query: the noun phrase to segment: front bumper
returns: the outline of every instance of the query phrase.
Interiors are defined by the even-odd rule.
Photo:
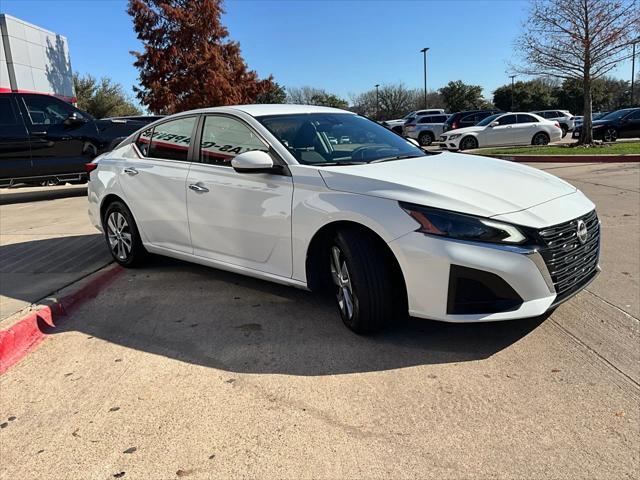
[[[578,192],[520,212],[501,216],[512,224],[531,225],[534,230],[543,229],[545,233],[558,229],[564,230],[567,224],[590,218],[590,230],[597,240],[595,247],[588,241],[574,251],[568,251],[568,244],[561,244],[553,248],[559,257],[550,258],[550,247],[525,247],[454,240],[412,232],[388,243],[401,267],[406,283],[410,315],[418,317],[451,322],[477,322],[505,320],[539,316],[575,295],[595,279],[599,272],[598,259],[600,248],[600,233],[592,203]],[[471,295],[463,296],[463,301],[489,298],[492,303],[487,310],[480,302],[480,307],[465,308],[468,304],[457,305],[455,282],[462,271],[476,279],[466,284],[466,289],[476,290]],[[576,273],[565,272],[564,263],[559,264],[560,257],[564,257]],[[572,275],[580,279],[570,284]],[[483,292],[498,292],[491,297]],[[582,258],[579,252],[589,249]],[[592,266],[579,270],[586,265],[582,259]]]
[[[452,140],[448,137],[450,136],[445,134],[439,137],[439,143],[441,147],[446,149],[453,150],[459,150],[459,143],[462,137],[462,136],[456,138]]]

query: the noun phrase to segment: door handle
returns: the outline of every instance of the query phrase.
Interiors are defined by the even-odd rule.
[[[190,189],[196,192],[200,193],[204,193],[209,192],[209,189],[200,185],[196,184],[191,184],[187,187]]]
[[[124,173],[125,173],[132,176],[135,175],[137,175],[139,173],[137,169],[130,167],[128,167],[124,169]]]
[[[45,131],[33,131],[32,130],[31,135],[36,136],[46,136],[47,134],[47,132]]]

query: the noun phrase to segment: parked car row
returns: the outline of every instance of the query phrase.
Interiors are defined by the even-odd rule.
[[[121,117],[96,120],[89,114],[78,109],[71,104],[52,95],[23,93],[0,93],[0,186],[8,186],[18,183],[24,183],[37,185],[69,182],[78,183],[86,182],[85,164],[98,155],[114,147],[116,143],[160,116]]]

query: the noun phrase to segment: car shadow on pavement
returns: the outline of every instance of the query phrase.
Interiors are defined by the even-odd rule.
[[[377,335],[357,336],[344,326],[331,299],[308,292],[171,259],[155,257],[146,268],[128,270],[94,301],[85,305],[58,332],[75,331],[134,349],[204,366],[240,373],[265,373],[310,376],[387,370],[418,365],[462,362],[485,359],[520,340],[543,322],[545,318],[478,324],[451,324],[410,318]]]

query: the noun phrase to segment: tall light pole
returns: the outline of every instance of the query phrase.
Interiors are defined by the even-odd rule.
[[[639,41],[640,43],[640,38],[634,41],[632,47],[632,63],[631,86],[631,103],[630,107],[634,105],[634,97],[635,75],[635,67],[636,49],[636,45]]]
[[[514,103],[514,80],[517,75],[510,75],[511,81],[511,110],[512,112],[515,110]]]
[[[427,53],[429,49],[430,48],[426,47],[424,48],[419,51],[423,53],[424,61],[424,107],[426,110],[427,106]]]
[[[376,120],[379,120],[379,84],[377,84],[375,85],[376,91]]]

